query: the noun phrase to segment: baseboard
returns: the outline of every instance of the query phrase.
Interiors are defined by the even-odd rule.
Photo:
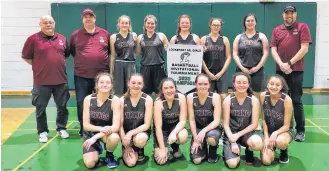
[[[311,93],[329,93],[329,88],[312,88],[311,91]]]

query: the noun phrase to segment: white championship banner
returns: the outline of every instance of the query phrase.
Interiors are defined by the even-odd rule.
[[[193,89],[195,86],[194,82],[197,75],[201,72],[203,56],[203,49],[201,45],[189,45],[173,44],[169,44],[167,50],[167,65],[168,77],[170,77],[174,79],[176,83],[178,91],[179,91],[184,94]]]

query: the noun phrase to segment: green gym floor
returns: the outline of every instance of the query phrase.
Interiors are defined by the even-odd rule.
[[[53,100],[50,101],[47,109],[48,125],[50,129],[49,141],[43,144],[38,142],[38,137],[36,133],[36,126],[34,109],[30,102],[30,96],[2,96],[2,107],[1,111],[2,115],[2,149],[1,153],[2,157],[1,166],[3,170],[57,171],[82,170],[87,170],[83,164],[82,155],[82,142],[81,138],[78,134],[79,126],[77,119],[76,111],[75,96],[72,96],[68,104],[69,114],[69,120],[67,126],[71,138],[63,140],[56,135],[55,127],[56,109]],[[280,164],[276,162],[270,166],[261,166],[258,161],[256,166],[247,166],[242,159],[238,169],[239,170],[248,171],[248,170],[285,171],[323,171],[328,170],[329,166],[329,94],[304,94],[303,99],[306,118],[306,138],[305,142],[292,142],[289,147],[289,152],[290,160],[289,164]],[[194,165],[189,160],[189,142],[180,147],[185,157],[186,158],[164,166],[158,166],[152,161],[153,149],[153,134],[146,147],[145,154],[150,157],[147,163],[131,168],[127,168],[119,159],[120,165],[115,170],[121,171],[126,170],[138,170],[142,171],[146,170],[150,171],[157,170],[169,171],[174,170],[184,170],[188,171],[205,170],[209,171],[214,170],[219,170],[223,171],[230,170],[223,165],[222,155],[222,146],[219,147],[218,152],[220,159],[216,164],[210,164],[205,162],[200,165]],[[115,152],[115,157],[121,157],[121,148],[117,148]],[[96,170],[109,170],[105,165]],[[255,152],[255,157],[259,158],[259,152]],[[244,154],[244,150],[242,150],[242,158]],[[276,159],[278,156],[278,152],[276,152]]]

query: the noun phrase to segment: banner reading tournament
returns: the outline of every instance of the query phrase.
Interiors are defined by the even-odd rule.
[[[193,89],[195,84],[194,83],[196,76],[201,72],[203,56],[203,49],[201,45],[188,45],[174,44],[170,44],[168,45],[167,54],[167,66],[168,76],[174,79],[176,83],[178,91],[179,91],[184,94]]]

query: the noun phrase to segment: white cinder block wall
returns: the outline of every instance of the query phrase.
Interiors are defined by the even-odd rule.
[[[31,90],[33,82],[31,66],[25,63],[21,58],[21,51],[25,41],[29,35],[39,31],[39,17],[46,14],[50,14],[50,4],[53,2],[60,2],[58,1],[18,1],[12,0],[10,1],[1,2],[1,31],[2,35],[1,40],[1,85],[2,91],[12,91],[16,90],[27,91]],[[312,39],[316,42],[317,48],[316,46],[314,88],[329,88],[329,81],[326,79],[329,78],[329,54],[327,50],[329,46],[329,13],[327,10],[329,7],[329,2],[325,0],[319,0],[317,5],[318,11],[317,18],[317,37]],[[205,2],[259,2],[259,0],[181,0],[151,0],[154,2],[196,2],[200,3]],[[109,2],[143,2],[143,0],[113,0]],[[61,0],[61,2],[88,2],[88,0],[81,0],[77,1],[69,0]],[[292,0],[289,2],[305,2],[308,0]],[[275,0],[278,2],[287,2],[283,0]],[[150,2],[150,0],[144,0],[144,2]],[[94,1],[89,0],[89,2],[96,2]],[[110,1],[102,0],[106,2]]]

